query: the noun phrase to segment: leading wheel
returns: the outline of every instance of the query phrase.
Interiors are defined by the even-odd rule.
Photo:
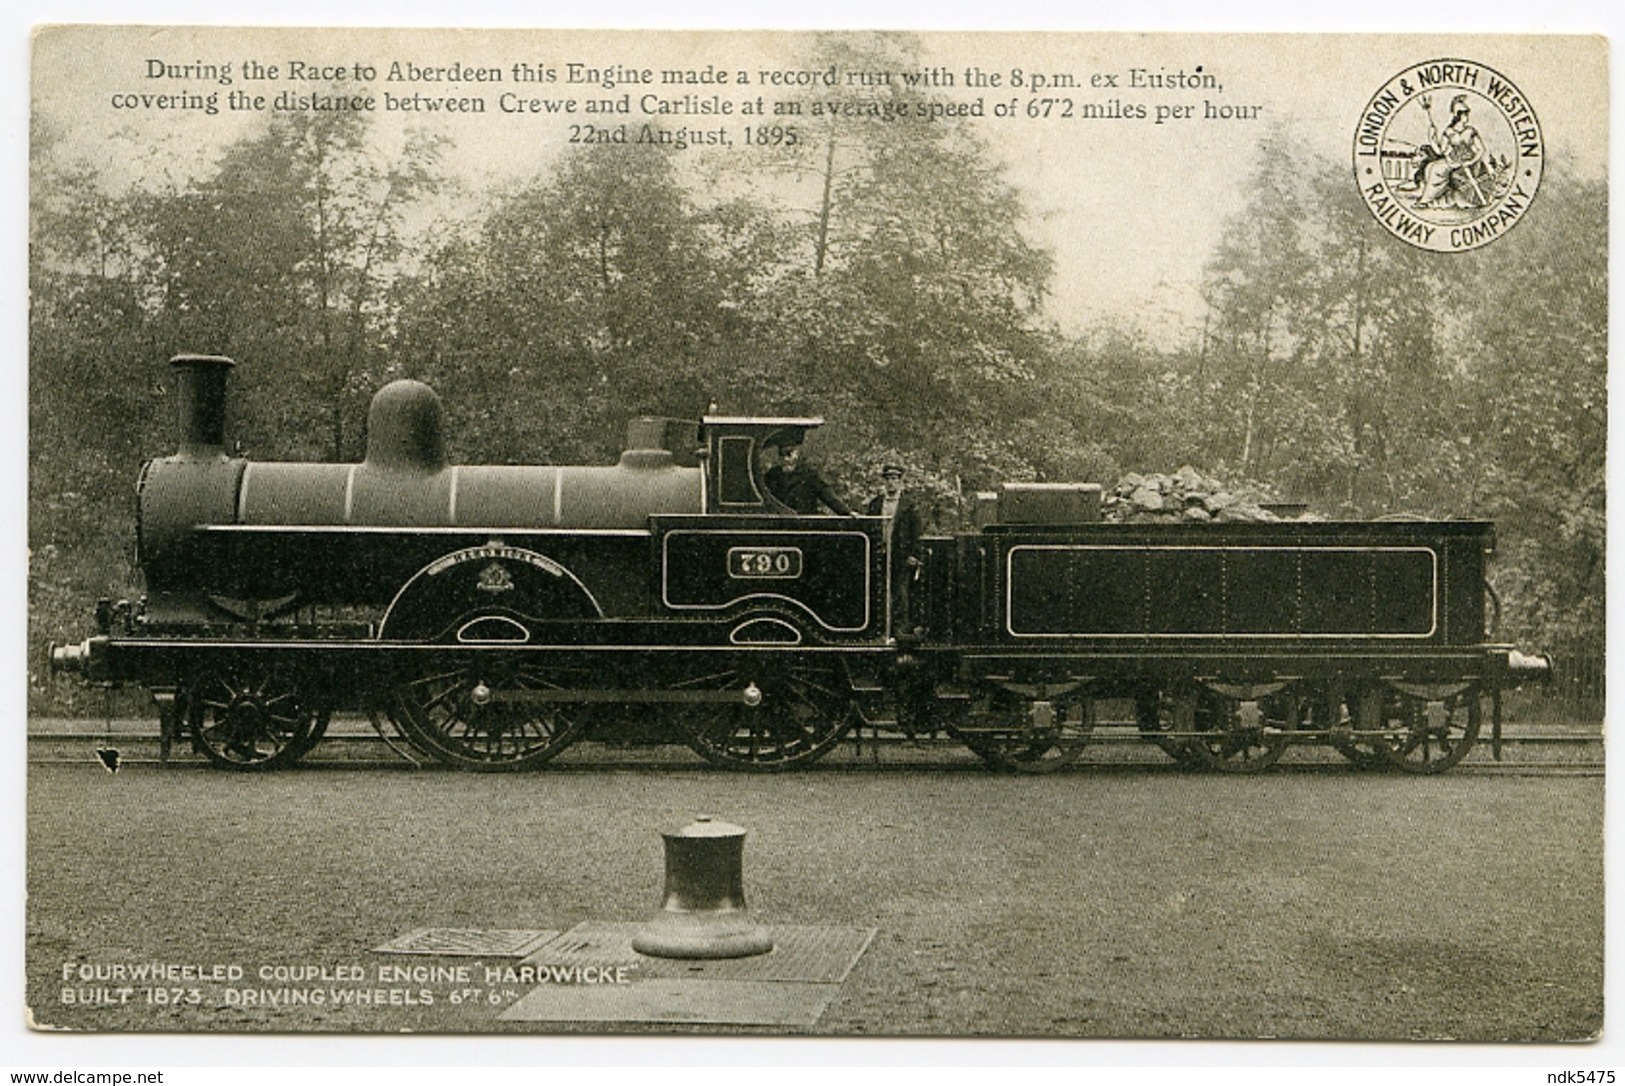
[[[328,712],[311,706],[291,678],[268,671],[249,669],[216,672],[201,678],[184,693],[186,718],[190,724],[195,745],[215,766],[248,771],[262,771],[290,766],[312,747],[326,727]]]
[[[400,730],[413,744],[441,761],[480,771],[514,771],[535,768],[557,755],[577,737],[586,721],[581,708],[559,698],[569,682],[541,667],[491,656],[469,664],[430,666],[397,686],[391,693],[387,712]]]
[[[1481,724],[1481,706],[1476,691],[1471,690],[1431,702],[1386,688],[1369,690],[1362,698],[1359,717],[1362,729],[1378,730],[1381,734],[1375,743],[1377,751],[1387,764],[1407,772],[1426,774],[1440,773],[1459,763],[1475,743]]]
[[[696,678],[681,687],[693,691],[741,691],[739,703],[704,702],[681,711],[679,721],[689,747],[708,760],[723,767],[768,773],[808,764],[830,752],[852,723],[852,693],[844,669],[837,665],[782,660],[753,664]]]

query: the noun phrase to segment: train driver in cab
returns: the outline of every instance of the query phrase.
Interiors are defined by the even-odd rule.
[[[764,482],[771,495],[798,515],[818,514],[826,510],[837,515],[846,516],[856,515],[821,477],[802,457],[802,435],[798,429],[774,436],[769,442],[778,448],[779,462],[765,473]]]

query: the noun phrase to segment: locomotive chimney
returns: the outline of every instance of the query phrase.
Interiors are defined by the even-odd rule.
[[[225,454],[226,384],[230,369],[236,364],[229,357],[182,354],[171,359],[176,376],[179,419],[179,455],[200,458],[218,457]]]

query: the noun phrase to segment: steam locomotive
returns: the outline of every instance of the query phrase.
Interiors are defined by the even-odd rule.
[[[713,763],[752,771],[803,766],[831,750],[854,724],[957,738],[996,768],[1041,772],[1071,763],[1095,732],[1101,704],[1130,705],[1129,731],[1187,765],[1248,772],[1272,765],[1293,742],[1328,742],[1354,762],[1436,773],[1458,763],[1477,737],[1487,701],[1499,736],[1499,692],[1549,672],[1549,661],[1486,640],[1490,523],[1451,521],[1122,524],[1102,521],[1098,485],[1010,484],[981,500],[977,530],[924,538],[915,564],[889,553],[882,518],[795,515],[766,490],[762,450],[820,426],[820,418],[633,419],[625,451],[614,466],[472,466],[447,463],[440,399],[426,384],[399,380],[379,390],[370,407],[365,458],[357,464],[252,462],[227,451],[227,358],[187,354],[173,359],[181,420],[178,451],[145,464],[138,481],[137,553],[146,595],[97,605],[98,635],[49,649],[52,668],[100,683],[141,683],[156,699],[164,748],[184,737],[216,765],[253,771],[291,765],[316,745],[335,711],[367,711],[379,727],[438,761],[478,770],[520,770],[543,764],[585,733],[610,735],[657,721]],[[910,577],[906,616],[892,582]]]

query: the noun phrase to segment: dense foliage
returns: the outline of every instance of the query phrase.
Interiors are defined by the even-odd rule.
[[[1127,322],[1063,336],[1044,312],[1053,261],[1032,239],[1022,201],[974,130],[955,124],[816,123],[765,172],[656,145],[596,145],[565,154],[545,175],[476,202],[453,184],[440,144],[423,138],[380,152],[360,115],[280,119],[228,149],[198,177],[117,189],[94,168],[61,160],[50,131],[35,124],[30,311],[31,652],[49,637],[83,636],[96,597],[136,593],[129,489],[140,461],[173,448],[164,359],[183,350],[237,357],[235,435],[255,457],[357,458],[370,391],[397,374],[430,380],[446,400],[453,457],[468,462],[563,462],[612,458],[628,416],[811,412],[831,419],[814,453],[849,493],[868,492],[880,459],[904,459],[933,498],[937,528],[958,527],[975,492],[1014,478],[1112,481],[1126,471],[1169,471],[1183,464],[1344,517],[1398,512],[1495,518],[1501,529],[1502,636],[1575,657],[1603,655],[1606,380],[1606,186],[1552,167],[1526,223],[1474,256],[1433,260],[1389,237],[1362,208],[1340,165],[1316,159],[1285,129],[1261,140],[1250,205],[1226,226],[1192,310],[1206,312],[1201,337],[1180,350],[1152,342]],[[36,704],[71,709],[66,689]],[[868,48],[906,51],[907,41],[879,39]]]

